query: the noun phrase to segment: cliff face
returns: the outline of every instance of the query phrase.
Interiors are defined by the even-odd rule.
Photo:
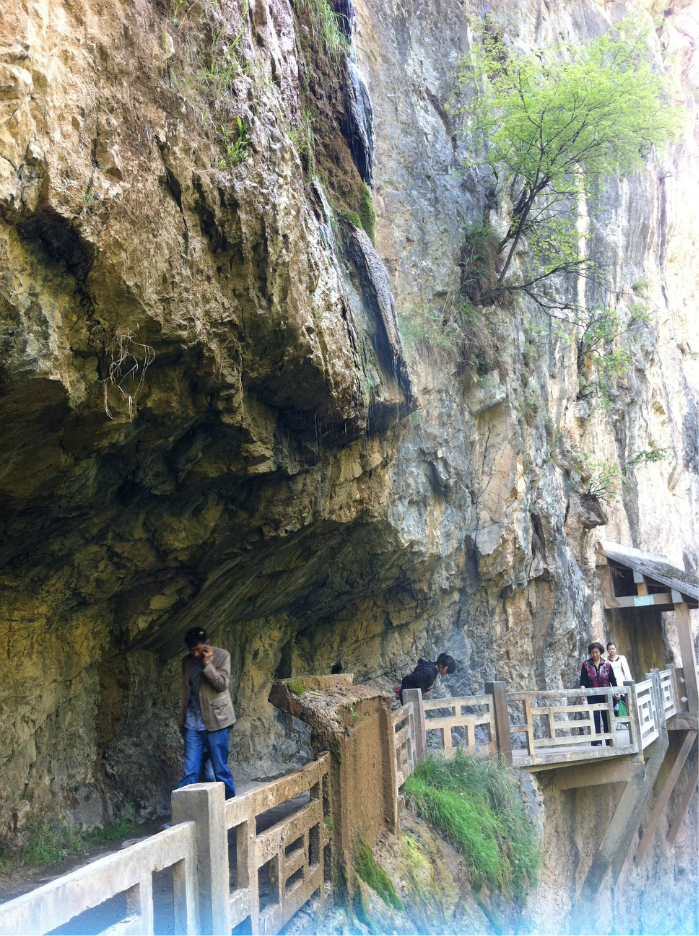
[[[642,282],[651,320],[621,336],[632,366],[620,377],[606,409],[578,399],[576,356],[549,320],[524,305],[487,311],[488,367],[480,374],[450,354],[403,344],[397,326],[418,310],[440,307],[457,288],[465,224],[483,217],[489,185],[484,171],[458,172],[464,144],[448,106],[459,61],[469,51],[482,11],[468,4],[358,2],[353,12],[356,65],[336,68],[320,50],[311,19],[282,0],[183,4],[67,1],[63,4],[9,2],[0,13],[0,308],[2,441],[2,638],[6,662],[0,697],[1,822],[5,834],[21,828],[31,816],[61,809],[91,825],[132,801],[144,815],[165,808],[182,763],[175,721],[182,633],[193,624],[206,626],[233,657],[233,687],[239,719],[232,740],[235,776],[277,775],[308,756],[309,738],[296,723],[289,729],[266,701],[273,678],[340,668],[390,688],[417,656],[447,649],[462,663],[444,691],[473,692],[494,676],[522,688],[570,685],[587,640],[605,636],[591,547],[602,523],[605,538],[664,553],[681,568],[699,563],[699,319],[697,315],[697,153],[694,138],[642,174],[610,182],[590,219],[591,249],[606,261],[619,294]],[[565,39],[585,43],[626,12],[623,4],[503,4],[489,6],[513,46],[526,51]],[[553,929],[592,843],[583,819],[596,804],[547,791],[547,828],[557,860],[544,876],[536,925]],[[634,925],[647,879],[660,889],[683,874],[695,888],[696,824],[689,819],[673,853],[659,850],[627,884],[617,928]],[[660,55],[691,98],[697,10],[679,5],[654,20]],[[620,468],[628,479],[617,503],[601,506],[585,498],[572,454],[585,451]],[[374,186],[376,251],[363,227],[366,181]],[[651,443],[667,453],[658,463],[633,462]],[[671,661],[673,627],[660,628]]]

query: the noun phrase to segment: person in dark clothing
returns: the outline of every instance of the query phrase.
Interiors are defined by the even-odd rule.
[[[593,642],[588,647],[589,659],[583,663],[580,676],[580,687],[589,689],[602,687],[617,686],[617,683],[613,668],[610,663],[602,658],[604,647],[600,642]],[[600,726],[603,722],[605,735],[609,733],[608,713],[605,711],[595,710],[593,714],[596,733],[600,734]],[[603,695],[587,696],[587,703],[591,704],[607,702],[607,697]],[[593,741],[591,746],[602,746],[602,741]],[[610,746],[611,742],[608,738],[605,743]]]
[[[403,697],[402,693],[404,689],[410,689],[419,688],[424,695],[432,689],[438,675],[444,676],[453,673],[456,668],[456,662],[449,654],[441,653],[435,662],[420,658],[414,671],[402,678],[401,687],[396,687],[396,693],[400,694],[401,704],[403,704]]]

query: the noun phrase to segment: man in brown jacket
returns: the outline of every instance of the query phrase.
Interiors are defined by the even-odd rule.
[[[230,673],[230,654],[222,649],[211,647],[206,631],[195,626],[185,634],[185,643],[189,651],[182,661],[182,703],[180,719],[180,729],[184,737],[185,755],[184,775],[177,787],[181,787],[197,782],[205,753],[209,755],[215,779],[224,783],[226,799],[235,796],[234,782],[227,763],[229,728],[237,721],[229,691]]]

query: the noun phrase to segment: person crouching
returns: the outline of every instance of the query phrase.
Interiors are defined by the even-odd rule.
[[[423,696],[432,689],[438,675],[445,676],[452,673],[456,670],[456,662],[451,656],[445,653],[441,653],[435,662],[420,658],[414,671],[402,678],[401,687],[396,687],[396,695],[400,697],[401,705],[403,704],[403,690],[408,689],[419,688]]]

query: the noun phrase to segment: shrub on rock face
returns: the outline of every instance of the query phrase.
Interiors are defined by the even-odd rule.
[[[507,197],[511,203],[509,226],[497,245],[497,275],[489,278],[493,266],[481,249],[485,227],[468,240],[477,257],[466,276],[472,298],[487,305],[518,289],[546,308],[571,305],[546,291],[549,278],[569,274],[590,276],[594,269],[581,246],[582,239],[577,227],[581,196],[590,196],[604,179],[637,170],[655,149],[675,140],[682,124],[681,110],[673,105],[670,84],[657,70],[645,32],[629,17],[586,46],[565,45],[535,54],[518,56],[506,47],[493,23],[487,21],[481,43],[462,63],[459,79],[470,100],[462,107],[475,163],[489,162],[498,185],[490,200]],[[515,260],[525,244],[529,251],[515,270]]]
[[[498,757],[478,758],[460,751],[452,760],[432,756],[419,762],[414,773],[405,783],[406,802],[411,809],[437,829],[467,859],[475,885],[486,885],[507,895],[522,896],[536,883],[541,859],[538,839],[531,815],[524,801],[513,771]]]

